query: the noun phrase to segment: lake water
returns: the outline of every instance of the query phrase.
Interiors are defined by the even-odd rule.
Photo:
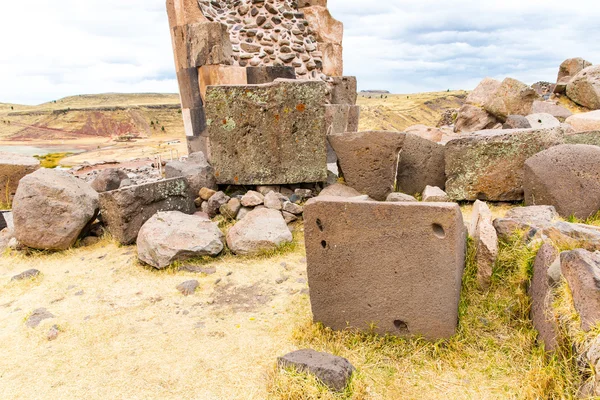
[[[51,153],[81,153],[85,151],[81,149],[76,149],[65,147],[47,147],[23,146],[0,146],[0,152],[5,152],[12,153],[29,156],[40,155],[45,155]]]

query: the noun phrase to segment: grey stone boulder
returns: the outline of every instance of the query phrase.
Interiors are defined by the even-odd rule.
[[[196,290],[199,286],[199,281],[197,280],[190,280],[182,283],[177,286],[177,290],[185,296],[189,296],[194,294]]]
[[[442,145],[412,134],[406,134],[399,157],[397,167],[396,184],[395,186],[398,191],[415,194],[423,192],[426,186],[436,186],[444,189],[446,179],[445,170],[445,147]]]
[[[110,169],[106,169],[100,172],[100,173],[90,184],[93,189],[98,193],[120,189],[122,181],[129,179],[127,174],[123,171],[115,168]]]
[[[530,205],[553,205],[559,214],[566,218],[573,216],[584,220],[600,211],[600,147],[591,145],[575,144],[569,145],[565,144],[553,147],[537,154],[526,160],[524,168],[524,182],[525,204]]]
[[[591,66],[582,70],[569,81],[566,92],[568,97],[576,103],[592,110],[596,110],[600,109],[600,66]]]
[[[23,272],[19,274],[12,277],[10,281],[21,281],[35,278],[39,276],[40,275],[40,271],[36,269],[30,269],[28,270]]]
[[[206,188],[216,190],[217,188],[215,173],[213,168],[208,162],[203,152],[191,153],[186,161],[172,161],[167,163],[165,167],[165,176],[167,179],[172,178],[183,177],[187,179],[191,192],[195,195],[199,193],[202,188]]]
[[[386,199],[386,202],[417,202],[418,200],[414,197],[403,193],[395,192],[394,193],[390,193]]]
[[[13,204],[14,231],[16,239],[23,245],[33,248],[51,250],[65,250],[73,246],[82,233],[93,221],[98,213],[99,204],[98,193],[91,188],[87,183],[63,171],[50,169],[41,169],[21,179]]]
[[[538,231],[550,226],[560,218],[556,210],[553,206],[531,206],[527,207],[516,207],[508,211],[503,218],[495,219],[493,223],[499,237],[503,240],[509,240],[517,231],[523,231],[527,237],[533,237]]]
[[[165,268],[177,261],[181,261],[204,256],[217,256],[224,248],[223,240],[224,236],[217,224],[195,215],[189,215],[176,211],[158,212],[143,225],[139,232],[137,242],[138,258],[147,264],[159,269]]]
[[[214,194],[207,202],[206,210],[202,209],[213,219],[219,212],[221,207],[225,205],[229,202],[231,198],[221,191]]]
[[[474,132],[482,130],[491,129],[498,125],[499,122],[497,118],[492,115],[482,108],[471,104],[465,104],[459,109],[454,129],[455,132],[468,133]]]
[[[139,185],[132,186],[113,191],[100,193],[101,217],[111,235],[121,244],[131,244],[135,242],[141,226],[155,214],[162,211],[179,211],[189,215],[197,211],[186,179],[181,177]]]
[[[560,65],[558,74],[557,79],[557,83],[555,89],[555,93],[564,93],[570,80],[585,68],[592,66],[592,63],[581,58],[572,58],[566,60]]]
[[[243,196],[241,200],[241,204],[245,207],[253,207],[264,204],[264,195],[256,191],[252,191],[249,191]]]
[[[533,102],[541,98],[533,88],[513,78],[506,78],[492,97],[487,100],[483,105],[484,109],[501,121],[505,121],[509,115],[521,115],[525,116],[531,113]]]
[[[490,287],[492,273],[498,254],[498,238],[497,233],[492,222],[492,214],[486,203],[477,201],[475,205],[471,221],[470,228],[476,249],[476,253],[475,257],[477,268],[477,280],[479,288],[486,291]]]
[[[553,102],[547,101],[534,101],[532,108],[532,113],[536,114],[539,113],[544,113],[552,115],[560,121],[563,122],[568,118],[574,114],[566,108],[560,105]]]
[[[450,201],[448,196],[443,190],[438,187],[426,186],[426,187],[422,194],[422,198],[423,202],[446,202]]]
[[[239,198],[232,198],[225,204],[220,207],[219,211],[221,215],[228,219],[236,219],[237,216],[242,206]]]
[[[577,249],[561,253],[561,270],[562,274],[566,280],[572,295],[575,308],[579,315],[581,320],[581,329],[587,332],[600,322],[600,289],[597,282],[600,280],[600,252],[592,253],[583,249]]]
[[[242,219],[237,222],[227,233],[227,244],[230,250],[238,255],[250,255],[259,253],[265,251],[273,250],[285,243],[292,242],[293,238],[291,233],[280,211],[266,208],[260,208],[250,212]]]
[[[277,210],[281,210],[283,209],[283,205],[285,201],[289,201],[287,197],[278,192],[269,192],[264,198],[264,203],[265,207],[270,209]]]
[[[339,183],[335,183],[325,188],[319,193],[319,197],[329,196],[340,197],[345,197],[349,198],[363,195],[360,192],[353,188],[344,184]]]
[[[572,126],[575,133],[583,132],[596,131],[600,131],[600,110],[577,114],[573,115],[566,119],[566,123]]]
[[[346,388],[355,369],[347,359],[326,353],[317,352],[309,349],[299,350],[278,358],[278,366],[281,368],[294,368],[298,371],[312,374],[318,378],[323,384],[332,390],[337,391],[342,391]]]
[[[501,128],[506,129],[528,129],[532,127],[529,121],[525,116],[517,115],[509,115],[506,121]]]
[[[538,129],[547,128],[560,127],[561,123],[558,119],[551,115],[546,113],[539,113],[535,114],[531,114],[526,117],[531,127],[531,128]]]

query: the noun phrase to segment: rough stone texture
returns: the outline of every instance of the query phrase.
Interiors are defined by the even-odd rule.
[[[54,318],[55,316],[49,312],[44,308],[38,308],[32,312],[30,316],[26,319],[25,325],[30,328],[34,328],[38,326],[43,320],[48,319]]]
[[[567,118],[565,122],[573,127],[574,132],[600,131],[600,110],[592,111],[592,112],[577,114],[571,116]]]
[[[276,210],[282,210],[283,208],[283,202],[288,200],[286,197],[281,194],[277,192],[268,192],[264,199],[264,204],[266,208]]]
[[[560,65],[558,74],[557,78],[557,82],[559,82],[565,78],[569,78],[573,77],[586,68],[592,66],[592,63],[581,58],[572,58],[566,60]]]
[[[382,201],[394,190],[399,157],[406,135],[403,133],[387,131],[371,131],[365,132],[329,135],[328,140],[337,155],[340,168],[345,181],[348,185],[360,192],[368,195],[374,199]]]
[[[203,210],[205,212],[209,215],[210,218],[214,218],[219,212],[221,207],[229,202],[231,198],[221,191],[219,191],[209,199],[206,203],[207,204]]]
[[[523,231],[527,237],[533,237],[537,231],[552,225],[552,224],[560,217],[553,206],[531,206],[527,207],[516,207],[508,211],[504,218],[499,218],[493,221],[499,237],[504,240],[508,240],[517,231]]]
[[[451,201],[447,195],[441,188],[437,187],[430,186],[426,186],[424,192],[423,190],[422,196],[423,202],[446,202]]]
[[[259,253],[263,251],[274,250],[280,245],[293,240],[292,235],[280,211],[264,208],[259,208],[248,213],[244,218],[239,221],[228,231],[227,238],[227,245],[236,255],[247,255]]]
[[[386,202],[415,202],[419,201],[414,197],[403,193],[399,193],[397,192],[395,193],[390,193],[386,199]]]
[[[193,295],[198,287],[199,287],[199,282],[196,280],[190,280],[180,284],[176,287],[178,291],[182,293],[185,296]]]
[[[460,132],[467,133],[494,128],[499,122],[495,117],[480,107],[468,104],[464,104],[459,110],[455,124],[454,132]]]
[[[198,68],[198,79],[200,94],[203,101],[206,101],[206,90],[208,86],[215,85],[244,85],[248,84],[247,77],[247,71],[244,67],[225,65],[206,65]]]
[[[557,343],[558,323],[555,318],[552,305],[553,300],[552,291],[552,287],[548,275],[549,267],[558,259],[559,254],[553,245],[546,243],[539,248],[533,267],[533,276],[529,292],[532,301],[531,312],[531,319],[535,328],[539,332],[538,341],[544,342],[546,351],[554,351],[557,347]]]
[[[567,86],[567,96],[576,103],[592,110],[596,110],[600,109],[600,66],[593,66],[585,68],[571,79]]]
[[[121,185],[122,181],[128,179],[128,175],[123,171],[119,169],[106,169],[101,172],[90,184],[93,189],[98,193],[115,190],[119,189]]]
[[[195,194],[200,192],[201,188],[217,189],[217,186],[214,174],[214,169],[208,162],[205,156],[202,152],[197,152],[190,155],[186,161],[172,161],[167,163],[165,167],[165,176],[167,179],[180,177],[184,177],[188,182],[191,192]]]
[[[326,89],[324,83],[313,81],[283,81],[270,84],[254,86],[234,86],[208,87],[206,113],[208,120],[212,162],[218,184],[251,185],[288,184],[307,182],[319,182],[327,180],[325,115]]]
[[[123,244],[130,244],[134,243],[143,224],[155,214],[161,211],[180,211],[187,214],[193,214],[196,210],[193,197],[190,192],[186,178],[174,178],[166,180],[135,186],[128,187],[114,191],[101,193],[100,200],[102,219],[109,231],[117,241]]]
[[[458,307],[465,256],[465,231],[459,206],[455,204],[385,203],[329,197],[318,197],[309,201],[305,207],[304,218],[311,304],[315,322],[320,322],[335,330],[355,329],[368,332],[375,325],[377,333],[402,336],[421,335],[430,340],[446,338],[454,335],[458,319]]]
[[[498,255],[498,240],[497,233],[492,223],[492,214],[486,203],[477,200],[472,215],[470,229],[476,248],[476,253],[475,257],[477,268],[477,280],[479,289],[487,290],[491,283],[492,271]]]
[[[495,93],[484,105],[484,109],[501,121],[505,121],[509,115],[521,115],[525,116],[531,113],[533,102],[540,99],[540,97],[533,88],[519,81],[512,78],[506,78]]]
[[[28,270],[23,272],[19,274],[12,277],[10,281],[20,281],[34,278],[40,275],[40,271],[36,269],[30,269]]]
[[[95,218],[98,212],[98,194],[86,183],[63,171],[48,169],[41,169],[21,179],[13,204],[13,213],[15,229],[15,236],[20,243],[31,248],[53,250],[65,250],[72,246],[84,230]]]
[[[217,224],[195,215],[189,215],[175,211],[157,213],[144,224],[138,234],[137,242],[138,258],[142,261],[158,269],[163,269],[175,262],[208,255],[216,257],[224,248],[223,241],[224,235],[219,229]]]
[[[561,271],[566,280],[572,295],[575,307],[581,319],[581,327],[584,331],[588,331],[596,325],[600,320],[600,289],[597,283],[600,279],[600,252],[592,253],[582,249],[575,250],[561,253]]]
[[[526,117],[527,120],[530,124],[531,128],[537,129],[546,128],[560,127],[561,125],[560,121],[552,115],[545,113],[538,113],[536,114],[531,114]]]
[[[600,227],[590,225],[571,223],[562,221],[558,221],[544,228],[536,236],[536,238],[547,238],[553,242],[558,246],[564,248],[582,248],[591,251],[596,251],[600,250]]]
[[[556,104],[552,102],[544,101],[534,101],[532,108],[532,113],[546,113],[551,115],[563,122],[573,114],[573,113],[566,108],[560,105]]]
[[[332,78],[331,100],[331,104],[355,105],[357,100],[358,93],[357,86],[357,81],[356,77],[352,76],[337,76]]]
[[[36,158],[32,157],[3,152],[0,152],[0,204],[10,203],[15,195],[20,180],[25,176],[34,172],[40,168],[40,163]]]
[[[202,188],[201,188],[199,192],[199,196],[202,200],[207,201],[215,194],[216,194],[216,191],[212,189],[204,187]]]
[[[491,78],[486,78],[480,82],[480,84],[466,97],[466,103],[471,105],[482,106],[490,101],[494,96],[496,92],[500,87],[502,83],[501,82]]]
[[[433,127],[426,126],[426,125],[419,124],[415,125],[409,127],[404,130],[404,132],[412,134],[428,140],[434,142],[438,143],[441,141],[444,134],[443,131],[437,128]]]
[[[217,65],[221,64],[228,65],[232,63],[233,55],[233,50],[228,31],[227,26],[217,22],[200,22],[173,27],[173,42],[175,51],[176,69],[180,70],[188,68],[200,67],[206,65]]]
[[[290,66],[262,66],[256,67],[248,66],[246,68],[247,80],[247,84],[263,84],[270,83],[278,79],[296,79],[296,74],[294,68]]]
[[[299,372],[307,372],[314,375],[326,386],[335,391],[343,391],[346,387],[355,369],[347,359],[326,353],[322,353],[308,349],[303,350],[299,350],[278,358],[278,366],[282,368],[288,368],[293,367]]]
[[[245,207],[254,207],[260,205],[264,203],[264,197],[261,193],[254,191],[249,191],[242,197],[241,202],[241,204]]]
[[[221,206],[219,210],[221,215],[228,219],[236,219],[237,215],[242,207],[241,202],[238,198],[231,198],[227,203]]]
[[[445,150],[446,170],[446,191],[452,200],[459,200],[518,201],[523,199],[523,167],[526,159],[537,153],[555,145],[562,143],[562,132],[561,128],[538,130],[496,130],[480,132],[475,135],[465,136],[452,140],[446,144]]]
[[[586,219],[600,211],[600,147],[588,145],[574,144],[576,145],[559,145],[539,153],[530,158],[525,162],[524,171],[524,183],[525,201],[527,205],[553,205],[560,215],[566,218],[574,216],[580,219]]]
[[[422,193],[427,185],[436,186],[444,189],[446,180],[445,171],[445,147],[441,145],[411,134],[406,134],[399,157],[396,186],[398,191],[415,194]]]
[[[360,113],[360,106],[341,104],[331,104],[325,106],[325,118],[327,134],[340,134],[348,132],[357,132],[358,128]]]
[[[527,117],[522,116],[518,115],[509,115],[506,121],[501,128],[506,129],[528,129],[532,127]]]
[[[340,183],[336,183],[325,188],[319,193],[319,197],[331,196],[348,198],[357,197],[363,194],[351,187]]]

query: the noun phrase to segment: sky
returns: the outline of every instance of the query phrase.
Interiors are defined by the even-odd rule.
[[[582,57],[594,63],[600,63],[600,7],[597,0],[580,0],[572,6],[557,0],[382,0],[329,0],[329,8],[333,16],[345,24],[344,49],[344,75],[357,75],[360,90],[377,89],[400,94],[451,89],[472,89],[486,76],[502,79],[509,76],[530,84],[539,81],[555,81],[560,63],[567,58]],[[0,102],[27,104],[37,104],[71,95],[113,92],[178,92],[164,0],[38,0],[16,1],[2,0],[0,4]]]

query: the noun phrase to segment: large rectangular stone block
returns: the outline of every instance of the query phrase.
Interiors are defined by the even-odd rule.
[[[251,66],[246,68],[247,72],[247,84],[261,84],[270,83],[278,79],[296,79],[296,75],[295,68],[290,66],[263,66],[253,67]]]
[[[311,200],[304,209],[305,235],[311,303],[314,319],[335,330],[354,329],[368,332],[373,325],[377,333],[401,336],[421,335],[430,340],[448,338],[455,333],[458,320],[458,310],[465,259],[466,231],[459,206],[451,203],[383,203],[324,196]]]
[[[184,125],[185,133],[187,137],[192,137],[205,136],[207,127],[206,123],[206,119],[204,107],[200,107],[192,109],[182,109],[182,114]]]
[[[100,199],[101,217],[110,232],[117,241],[123,244],[131,244],[135,242],[139,231],[143,224],[155,214],[161,211],[180,211],[187,214],[195,213],[194,197],[185,178],[174,178],[141,185],[133,186],[109,192],[100,193]]]
[[[9,204],[12,200],[17,189],[20,180],[25,176],[34,172],[40,168],[40,163],[35,157],[24,156],[11,153],[0,152],[0,204]]]
[[[355,105],[357,100],[358,95],[357,90],[357,81],[356,77],[350,76],[338,76],[332,78],[331,104],[342,104]]]
[[[247,85],[247,75],[246,68],[244,67],[225,65],[206,65],[199,68],[198,69],[199,84],[197,88],[203,101],[205,101],[206,90],[208,86],[225,85]]]
[[[258,185],[289,184],[307,182],[321,182],[327,180],[325,111],[326,95],[325,83],[316,81],[282,81],[263,85],[229,86],[212,86],[207,89],[206,100],[206,113],[211,151],[211,161],[219,184]]]
[[[398,191],[412,195],[423,192],[427,186],[434,186],[444,189],[446,180],[445,171],[445,147],[440,144],[421,137],[416,135],[407,133],[399,159],[396,187]]]
[[[203,101],[200,94],[199,85],[198,69],[194,67],[195,68],[190,68],[182,69],[177,72],[177,77],[180,93],[181,105],[183,109],[195,109],[203,107]]]
[[[205,65],[231,65],[233,61],[233,51],[227,26],[218,22],[202,22],[179,26],[175,26],[172,30],[172,38],[175,54],[176,66],[178,71],[182,69],[198,67]]]

